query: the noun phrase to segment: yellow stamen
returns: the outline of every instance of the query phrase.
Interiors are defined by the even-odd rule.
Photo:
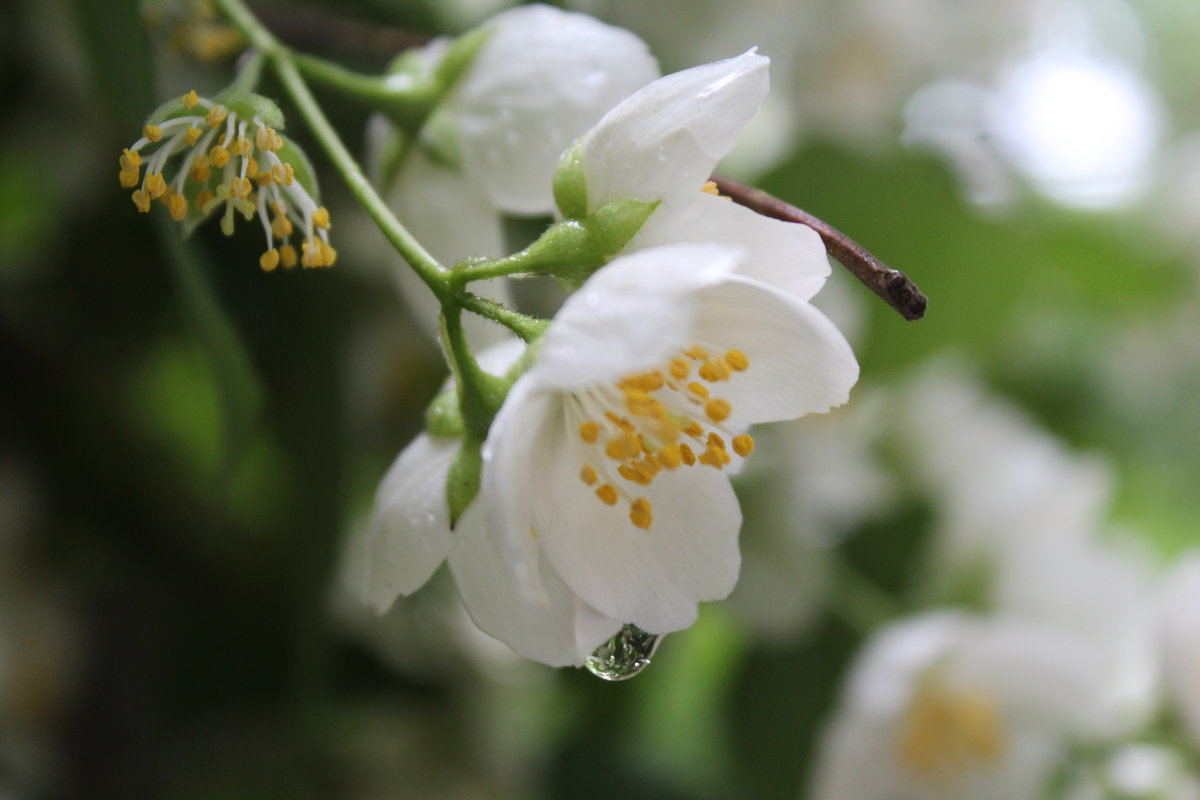
[[[190,110],[194,108],[199,102],[199,98],[195,90],[191,90],[181,98],[181,102],[185,109]]]
[[[613,485],[605,483],[594,491],[596,496],[603,502],[608,505],[615,505],[618,499],[618,494],[616,489]]]
[[[337,257],[337,251],[327,242],[322,239],[319,243],[322,263],[319,266],[331,267],[335,264]]]
[[[202,134],[202,129],[189,125],[186,130],[184,138],[185,142],[190,146],[195,146],[199,140]]]
[[[579,428],[579,433],[582,440],[588,443],[595,443],[598,438],[599,430],[597,424],[591,421],[582,423]]]
[[[630,521],[637,527],[641,529],[649,529],[653,522],[652,506],[650,502],[643,497],[639,497],[632,502],[630,514]]]
[[[123,153],[119,160],[119,165],[121,169],[126,171],[130,170],[135,171],[139,170],[142,160],[139,152],[124,148]]]
[[[698,343],[688,350],[683,351],[686,356],[694,360],[703,360],[709,357],[708,351],[700,345]]]
[[[683,358],[676,357],[671,360],[669,368],[670,374],[676,379],[681,381],[686,379],[690,373],[690,364]]]
[[[724,360],[734,371],[743,371],[749,367],[749,359],[741,350],[735,349],[731,349],[725,353]]]
[[[731,405],[728,401],[717,398],[708,401],[705,405],[705,412],[708,417],[715,422],[720,422],[727,419],[732,409]]]
[[[249,157],[253,151],[250,141],[243,136],[239,136],[234,142],[231,149],[231,153],[243,157]]]
[[[662,448],[658,455],[659,461],[667,470],[673,470],[677,468],[682,464],[683,458],[681,450],[682,445],[670,444]]]
[[[741,434],[733,438],[732,443],[733,450],[739,456],[744,458],[748,456],[753,452],[755,444],[754,440],[749,434]]]
[[[234,197],[243,199],[247,198],[252,190],[251,182],[247,178],[235,177],[230,181],[230,194]]]
[[[713,181],[709,179],[701,188],[702,192],[715,196],[720,196],[719,190],[717,184]]]
[[[152,124],[146,124],[143,129],[143,136],[152,142],[159,142],[162,138],[162,130],[158,125]]]
[[[605,450],[606,455],[610,458],[621,461],[635,457],[641,453],[641,445],[637,437],[629,432],[609,440],[606,445]]]
[[[293,226],[289,218],[285,216],[277,216],[271,223],[271,229],[274,236],[282,238],[291,234],[293,230]]]
[[[145,180],[144,188],[151,199],[157,199],[163,196],[167,190],[167,185],[161,173],[148,173]]]
[[[132,192],[132,199],[139,212],[144,213],[148,213],[151,206],[151,198],[145,190],[139,189]]]
[[[140,172],[137,170],[120,170],[119,175],[120,187],[129,189],[138,185],[140,178]]]
[[[697,382],[692,382],[687,385],[688,390],[698,396],[699,398],[704,399],[708,397],[709,393],[708,388]]]
[[[228,112],[223,106],[215,105],[208,113],[205,118],[205,122],[214,128],[218,126],[224,121],[227,116]]]
[[[585,465],[582,470],[580,476],[581,480],[586,484],[590,486],[595,484],[598,480],[595,470],[591,466]]]
[[[196,197],[194,205],[196,209],[202,213],[206,213],[205,210],[206,206],[215,199],[211,191],[204,189]]]
[[[186,216],[188,208],[187,198],[183,194],[173,193],[168,202],[169,213],[175,221],[182,221]]]
[[[315,227],[321,229],[330,229],[330,221],[329,214],[325,207],[320,207],[311,214],[312,223]]]
[[[292,185],[294,178],[294,169],[291,164],[280,163],[272,166],[272,176],[277,184],[288,186]]]
[[[277,249],[272,248],[263,253],[259,261],[260,267],[265,271],[272,271],[278,266],[280,259],[280,255]]]
[[[679,446],[680,453],[683,463],[687,466],[693,466],[696,462],[696,457],[690,446],[686,443],[681,443]]]
[[[280,248],[280,254],[281,262],[284,268],[290,269],[296,266],[297,262],[297,255],[293,246],[286,245]]]
[[[229,150],[219,144],[212,147],[209,153],[210,163],[217,168],[222,168],[228,163],[230,156]]]

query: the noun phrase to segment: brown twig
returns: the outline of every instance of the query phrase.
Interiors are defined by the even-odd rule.
[[[830,254],[864,284],[908,320],[916,320],[923,317],[929,300],[904,273],[886,266],[867,250],[840,231],[816,217],[763,191],[723,176],[715,175],[711,177],[716,183],[720,194],[729,197],[735,202],[771,218],[807,225],[819,234]]]

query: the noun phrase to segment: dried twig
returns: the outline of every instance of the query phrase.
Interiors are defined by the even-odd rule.
[[[712,179],[716,182],[720,193],[731,198],[735,202],[766,216],[785,221],[801,223],[814,229],[821,237],[829,253],[870,289],[908,320],[916,320],[923,317],[929,300],[903,272],[887,267],[867,250],[840,231],[816,217],[763,191],[723,176],[714,175]]]

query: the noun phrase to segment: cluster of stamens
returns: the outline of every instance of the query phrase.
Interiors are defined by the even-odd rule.
[[[580,479],[594,490],[596,497],[607,505],[616,505],[623,497],[630,505],[630,520],[637,528],[649,529],[654,521],[652,503],[637,493],[637,487],[650,485],[661,472],[702,465],[721,470],[733,460],[729,450],[744,458],[755,448],[753,438],[747,434],[733,435],[722,425],[732,412],[732,404],[714,393],[715,386],[749,367],[749,359],[738,349],[715,355],[698,343],[672,358],[664,369],[655,369],[625,377],[615,384],[615,392],[602,391],[580,402],[584,418],[578,428],[578,436],[598,454],[581,469]]]
[[[258,261],[266,272],[280,266],[326,267],[334,265],[337,254],[328,241],[329,213],[317,204],[295,175],[295,168],[278,156],[285,140],[256,114],[245,120],[233,110],[190,92],[181,99],[184,110],[196,112],[145,125],[142,137],[119,157],[121,187],[133,189],[132,199],[139,212],[148,213],[153,201],[159,201],[176,221],[183,221],[191,211],[204,216],[225,205],[221,226],[225,235],[232,235],[235,210],[249,220],[257,214],[266,234],[267,248]],[[163,174],[168,160],[179,153],[183,156],[177,172],[169,179]],[[300,254],[290,242],[299,230]],[[143,150],[157,144],[153,152],[143,157]]]
[[[908,772],[923,779],[945,781],[976,768],[994,765],[1003,755],[1007,745],[1004,721],[993,696],[987,692],[975,690],[958,690],[927,687],[918,690],[901,721],[896,747],[899,764]]]

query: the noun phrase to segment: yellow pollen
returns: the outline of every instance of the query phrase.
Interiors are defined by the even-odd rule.
[[[132,188],[138,185],[140,177],[140,170],[121,170],[119,173],[119,180],[122,188]]]
[[[617,415],[610,411],[604,413],[606,418],[616,426],[626,432],[631,432],[634,430],[634,426],[627,420]]]
[[[637,497],[632,504],[630,514],[630,521],[637,527],[641,529],[649,529],[653,522],[652,506],[650,502],[642,497]]]
[[[215,105],[208,113],[205,118],[205,122],[209,123],[214,128],[220,125],[226,117],[228,112],[223,106]]]
[[[311,214],[312,223],[315,227],[321,229],[330,229],[330,221],[329,214],[325,207],[320,207]]]
[[[743,371],[749,367],[749,359],[741,350],[735,349],[731,349],[725,353],[724,360],[734,371]]]
[[[709,445],[705,450],[698,458],[700,463],[720,469],[731,461],[731,459],[726,450]]]
[[[732,372],[732,367],[725,361],[723,357],[719,357],[710,359],[701,365],[699,370],[699,374],[702,379],[711,382],[715,382],[728,379]]]
[[[255,181],[260,187],[264,187],[272,185],[274,182],[273,174],[269,171],[262,172],[258,172],[253,176]]]
[[[624,478],[629,481],[641,485],[648,485],[653,480],[653,474],[648,474],[638,467],[621,464],[617,469],[618,473]]]
[[[157,199],[161,197],[166,193],[167,187],[166,183],[161,173],[148,173],[145,180],[144,188],[151,199]]]
[[[277,216],[271,223],[272,234],[278,238],[282,238],[291,234],[293,230],[293,226],[290,220],[284,216]]]
[[[217,168],[222,168],[228,163],[230,156],[229,150],[219,144],[212,147],[209,152],[210,163]]]
[[[257,161],[252,157],[247,159],[246,176],[249,179],[253,179],[257,176],[259,167]]]
[[[215,199],[211,191],[204,189],[196,197],[194,205],[197,210],[203,213],[207,205]]]
[[[189,125],[186,130],[184,138],[186,143],[190,146],[195,146],[199,140],[202,134],[202,129]]]
[[[250,156],[253,151],[250,141],[244,137],[240,136],[234,141],[231,151],[233,154],[245,157]]]
[[[731,412],[731,405],[728,401],[719,398],[709,400],[705,405],[705,412],[708,417],[715,422],[720,422],[726,419]]]
[[[977,766],[989,766],[995,764],[1007,747],[1006,733],[1002,718],[993,697],[981,691],[959,691],[925,688],[917,692],[902,719],[896,745],[898,760],[905,770],[919,777],[944,782]]]
[[[232,196],[243,199],[247,198],[252,190],[251,182],[247,179],[239,177],[234,177],[230,183],[230,192]]]
[[[320,266],[331,267],[335,264],[337,256],[337,251],[330,245],[326,242],[322,240],[319,244],[322,262]]]
[[[265,272],[273,271],[278,266],[280,259],[280,255],[277,249],[272,248],[263,253],[259,261],[260,266]]]
[[[597,424],[589,421],[580,424],[579,429],[580,436],[583,441],[589,443],[595,443],[598,438],[599,430]]]
[[[683,462],[687,466],[693,466],[696,462],[696,457],[690,446],[686,443],[681,443],[679,446],[680,455]]]
[[[270,207],[276,214],[281,216],[286,215],[287,211],[286,204],[279,198],[275,198],[270,203]]]
[[[605,483],[595,490],[596,496],[603,502],[608,505],[615,505],[618,499],[618,494],[616,489],[613,485]]]
[[[187,200],[185,196],[176,192],[170,198],[168,202],[168,206],[171,217],[177,221],[182,221],[186,216],[188,208]]]
[[[259,127],[255,134],[255,144],[258,149],[264,151],[269,150],[272,140],[273,131],[269,128]]]
[[[670,374],[676,379],[681,381],[686,379],[690,373],[690,365],[686,359],[676,357],[671,360],[669,368]]]
[[[698,382],[692,382],[687,385],[688,390],[702,399],[707,398],[709,394],[709,392],[707,388]]]
[[[152,124],[146,124],[143,129],[143,136],[152,142],[159,142],[162,138],[162,131],[159,126]]]
[[[683,433],[693,438],[699,439],[699,437],[703,435],[704,431],[703,427],[697,422],[693,420],[683,429]]]
[[[688,350],[683,351],[686,356],[694,360],[706,360],[709,356],[708,351],[700,345],[698,343]]]
[[[737,455],[744,458],[748,456],[753,452],[755,444],[754,440],[749,434],[741,434],[733,438],[732,443],[732,448]]]
[[[642,452],[641,444],[636,436],[631,433],[626,433],[608,440],[605,449],[606,456],[615,460],[621,461],[636,457]]]
[[[190,110],[194,108],[199,102],[199,98],[195,90],[191,90],[181,97],[181,102],[185,109]]]
[[[139,152],[124,148],[123,153],[119,160],[119,165],[122,170],[131,170],[135,171],[139,170],[142,160]]]
[[[717,184],[713,181],[709,179],[701,188],[701,192],[716,196],[720,196],[719,190]]]
[[[722,437],[719,434],[715,433],[709,433],[706,442],[709,447],[713,447],[722,450],[724,450],[726,446]]]
[[[148,213],[150,209],[151,199],[145,190],[139,189],[132,192],[132,199],[139,212],[144,213]]]
[[[585,465],[582,469],[580,476],[581,480],[586,484],[590,486],[595,484],[598,480],[595,470],[591,466]]]
[[[284,268],[290,269],[296,266],[297,262],[297,255],[293,246],[286,245],[280,248],[280,254],[281,262]]]
[[[293,183],[294,177],[294,169],[291,164],[280,163],[272,166],[272,176],[277,184],[285,186],[289,186]]]
[[[683,460],[681,449],[681,445],[674,444],[670,444],[662,448],[658,455],[658,460],[665,469],[673,470],[679,467]]]

